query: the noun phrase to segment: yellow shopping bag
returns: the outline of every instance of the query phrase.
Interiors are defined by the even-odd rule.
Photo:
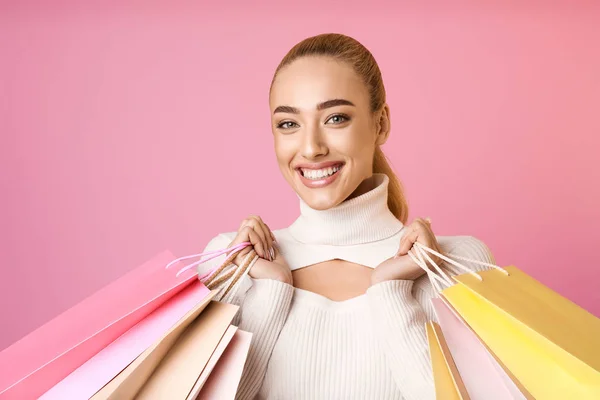
[[[431,321],[427,324],[426,329],[434,378],[436,397],[437,400],[468,400],[470,399],[445,341],[440,328],[435,322]]]
[[[495,269],[474,273],[461,274],[453,277],[456,284],[441,290],[441,295],[463,319],[510,372],[536,399],[578,399],[600,399],[600,319],[550,289],[512,265],[503,269],[495,265]],[[418,243],[420,249],[438,256],[459,268],[468,269],[462,265]],[[489,265],[478,261],[455,257],[483,265]]]

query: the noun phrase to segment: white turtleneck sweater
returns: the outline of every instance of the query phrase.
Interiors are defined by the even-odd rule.
[[[253,333],[253,340],[237,395],[237,399],[397,399],[426,400],[435,398],[425,327],[428,320],[437,320],[429,300],[437,294],[425,276],[414,281],[398,280],[383,282],[370,287],[365,294],[345,301],[333,301],[321,295],[273,280],[244,278],[235,298],[226,300],[241,306],[235,322],[240,328]],[[367,193],[347,201],[332,209],[321,211],[312,209],[300,199],[300,217],[288,228],[274,231],[279,249],[292,270],[297,269],[336,258],[373,268],[396,253],[405,228],[387,207],[388,177],[382,174],[375,174],[376,187]],[[442,252],[494,264],[494,259],[486,245],[472,236],[437,236]],[[227,247],[236,235],[236,231],[215,236],[206,247],[206,251]],[[202,270],[223,261],[223,257],[202,265]],[[467,265],[475,270],[482,268],[475,265]]]

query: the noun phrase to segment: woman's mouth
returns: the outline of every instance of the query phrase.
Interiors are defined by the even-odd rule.
[[[340,171],[343,167],[345,163],[335,163],[318,168],[312,168],[304,167],[296,168],[304,185],[310,188],[320,188],[328,185],[335,181]]]

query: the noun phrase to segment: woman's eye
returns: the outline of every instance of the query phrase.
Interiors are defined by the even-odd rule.
[[[289,121],[285,121],[280,123],[277,125],[277,128],[282,129],[289,129],[293,128],[296,124],[293,122]]]
[[[329,118],[326,123],[329,123],[330,121],[334,124],[340,124],[349,120],[349,117],[345,116],[346,115],[336,114],[338,115],[334,115]]]

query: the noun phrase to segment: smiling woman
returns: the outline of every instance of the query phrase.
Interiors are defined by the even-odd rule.
[[[260,217],[252,215],[242,222],[238,231],[219,234],[204,249],[209,251],[250,241],[252,246],[239,253],[232,263],[240,265],[252,249],[258,254],[235,297],[223,299],[241,306],[237,322],[241,329],[253,332],[253,342],[238,391],[237,398],[334,399],[434,399],[434,392],[425,329],[426,321],[436,319],[429,300],[435,293],[423,271],[407,254],[416,242],[443,253],[450,253],[493,264],[494,260],[485,244],[471,236],[434,236],[430,220],[418,218],[407,226],[408,207],[399,181],[387,162],[381,148],[391,133],[390,113],[380,70],[371,53],[355,39],[339,34],[323,34],[306,39],[292,48],[277,68],[270,89],[270,103],[274,147],[280,172],[300,199],[300,215],[290,227],[272,231]]]
[[[290,185],[310,207],[321,210],[330,208],[347,199],[357,196],[373,188],[368,180],[374,172],[384,172],[374,170],[374,152],[387,141],[390,129],[389,107],[385,103],[385,92],[382,84],[370,89],[356,70],[365,69],[326,55],[301,55],[293,50],[291,54],[298,57],[285,57],[276,72],[270,91],[270,106],[273,111],[272,117],[276,154],[280,169]],[[328,167],[337,167],[340,171],[329,178],[318,179],[329,173]],[[398,208],[407,211],[406,201],[402,203]],[[360,64],[370,61],[375,65],[375,61],[367,59]],[[372,101],[371,97],[377,97],[377,101]],[[324,190],[310,190],[316,188]]]

